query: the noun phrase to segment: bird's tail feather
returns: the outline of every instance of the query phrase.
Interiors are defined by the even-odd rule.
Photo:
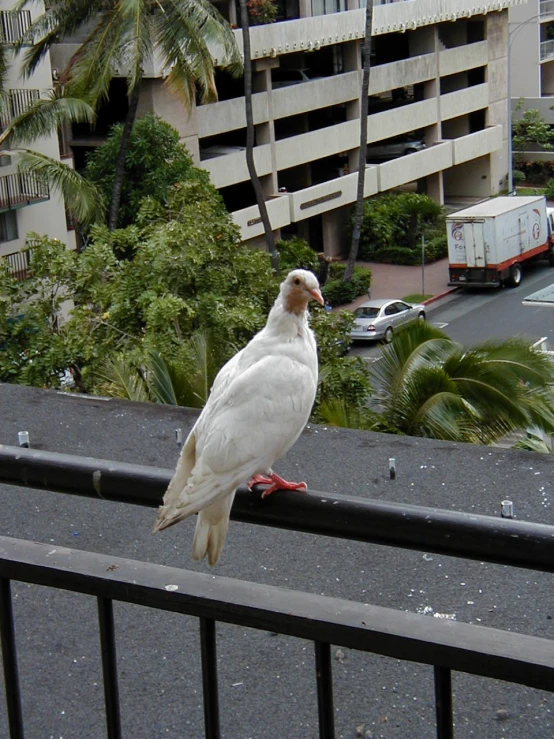
[[[234,497],[234,493],[200,511],[198,515],[193,543],[193,558],[198,561],[203,559],[207,554],[210,567],[218,563],[225,542],[229,524],[229,516]]]

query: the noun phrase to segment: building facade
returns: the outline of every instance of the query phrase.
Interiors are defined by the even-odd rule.
[[[366,197],[398,188],[411,188],[428,194],[441,204],[494,195],[507,187],[508,71],[508,8],[523,4],[523,0],[401,0],[374,5],[368,134],[369,151],[365,190]],[[254,75],[255,161],[262,183],[274,231],[305,236],[313,247],[332,256],[344,251],[347,241],[347,223],[356,192],[359,143],[359,93],[361,85],[365,8],[358,8],[358,0],[264,0],[278,3],[279,22],[250,27]],[[163,84],[167,72],[154,59],[145,72],[139,114],[152,111],[174,125],[199,165],[208,171],[241,230],[244,241],[254,245],[263,238],[263,228],[245,163],[246,124],[242,84],[222,72],[218,76],[219,103],[195,106],[189,115]],[[71,38],[52,51],[53,67],[63,68],[79,42]],[[97,136],[73,133],[72,147],[76,153],[98,143]],[[238,21],[235,0],[218,3],[218,8],[234,27]],[[236,29],[237,43],[242,47],[242,30]]]
[[[554,112],[550,110],[554,93],[554,0],[529,0],[526,4],[511,8],[509,16],[510,90],[513,109],[523,97],[523,107],[538,109],[546,120],[554,124]]]
[[[59,239],[71,249],[76,249],[75,232],[66,218],[65,207],[62,196],[50,190],[47,184],[31,174],[22,174],[17,172],[17,156],[15,152],[7,154],[0,153],[0,257],[6,257],[13,274],[24,275],[31,257],[31,252],[21,253],[27,234],[33,232]],[[0,117],[0,131],[5,129],[13,117],[19,115],[35,100],[48,94],[53,85],[52,72],[49,54],[41,63],[31,78],[27,79],[22,76],[19,63],[11,51],[13,43],[29,26],[33,18],[44,11],[43,3],[36,3],[31,11],[12,12],[13,1],[0,0],[0,41],[3,45],[8,58],[8,69],[3,89],[7,96],[8,104],[6,113]],[[32,149],[51,157],[72,164],[71,151],[60,152],[60,143],[57,135],[40,138],[33,145]]]

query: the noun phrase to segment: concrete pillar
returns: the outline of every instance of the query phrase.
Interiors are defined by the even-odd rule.
[[[331,211],[324,212],[322,215],[322,225],[324,254],[328,257],[336,257],[347,252],[348,248],[347,227],[347,220],[350,209],[342,208],[338,208]]]
[[[312,17],[312,7],[311,0],[299,0],[299,18]]]
[[[258,125],[255,128],[255,133],[256,145],[266,144],[269,143],[271,147],[272,172],[261,179],[262,188],[266,199],[278,193],[278,182],[275,143],[275,134],[271,76],[271,69],[279,66],[279,59],[267,58],[255,61],[254,66],[255,73],[253,84],[256,92],[267,91],[268,117],[268,121]]]
[[[444,204],[444,188],[442,172],[438,172],[427,176],[426,181],[426,194],[436,202],[442,205]]]
[[[193,159],[194,164],[198,166],[200,159],[199,155],[198,124],[195,101],[192,102],[191,110],[187,111],[179,98],[170,91],[161,79],[146,79],[142,81],[137,118],[151,112],[163,119],[178,131],[181,140],[186,146]]]

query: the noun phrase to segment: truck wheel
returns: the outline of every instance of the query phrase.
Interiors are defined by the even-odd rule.
[[[384,339],[385,343],[389,344],[392,342],[393,336],[393,331],[392,327],[389,326],[386,330],[384,335]]]
[[[508,286],[512,287],[516,287],[520,285],[522,280],[522,269],[520,264],[517,263],[512,265],[507,283]]]

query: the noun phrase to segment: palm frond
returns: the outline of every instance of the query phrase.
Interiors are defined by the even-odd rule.
[[[514,444],[512,448],[517,449],[541,453],[549,454],[553,453],[548,443],[543,439],[537,435],[532,433],[528,433],[525,438],[521,439]]]
[[[211,49],[217,48],[218,62],[237,75],[242,68],[241,56],[233,33],[228,24],[210,2],[202,0],[192,3],[188,0],[164,0],[162,10],[155,17],[156,28],[155,35],[158,52],[165,67],[171,70],[166,81],[169,87],[178,94],[186,105],[190,105],[194,83],[198,84],[203,102],[217,99],[214,77],[215,64]]]
[[[316,415],[317,422],[340,428],[349,428],[363,430],[372,430],[375,426],[375,417],[368,409],[364,410],[350,406],[344,399],[336,399],[326,400],[319,404]]]
[[[118,7],[113,7],[108,9],[104,9],[91,31],[70,60],[62,77],[62,81],[67,87],[69,93],[90,101],[94,105],[108,96],[110,83],[116,67],[121,66],[125,63],[122,54],[124,46],[124,40],[121,35],[121,19],[118,13]]]
[[[20,155],[18,161],[18,169],[22,172],[32,172],[48,183],[51,188],[61,193],[65,202],[65,206],[68,211],[77,222],[84,224],[103,220],[104,214],[104,207],[102,195],[94,185],[86,180],[68,165],[35,151],[25,150]]]
[[[113,355],[103,363],[98,373],[98,391],[105,395],[140,402],[145,402],[149,400],[147,387],[142,377],[139,372],[125,356],[121,355]]]
[[[93,123],[95,115],[93,109],[81,99],[66,96],[58,91],[51,91],[47,97],[36,100],[22,113],[13,119],[10,124],[0,136],[0,144],[13,148],[30,146],[38,139],[44,136],[55,134],[60,125],[65,122],[73,123],[82,122]],[[0,106],[5,108],[5,104]]]
[[[164,404],[174,405],[178,405],[173,379],[167,364],[158,351],[151,351],[149,354],[148,371],[148,376],[153,395],[157,402]]]

